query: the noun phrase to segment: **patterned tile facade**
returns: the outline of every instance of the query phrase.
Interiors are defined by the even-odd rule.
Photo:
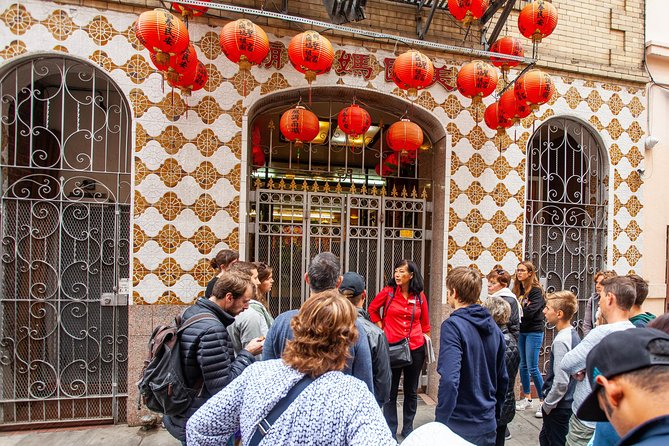
[[[239,194],[241,179],[242,119],[247,109],[263,96],[283,89],[307,85],[304,77],[289,65],[286,48],[292,34],[279,38],[270,34],[271,50],[265,62],[245,76],[220,53],[217,28],[191,22],[190,36],[210,75],[206,87],[188,98],[163,87],[161,75],[152,68],[147,51],[138,44],[131,27],[137,15],[82,7],[68,8],[49,2],[32,0],[10,5],[0,12],[0,41],[7,42],[0,52],[3,65],[15,57],[39,51],[67,52],[97,64],[113,78],[130,101],[134,116],[135,182],[133,232],[133,301],[138,304],[191,302],[202,290],[211,275],[207,261],[218,249],[239,247]],[[432,112],[452,136],[453,154],[450,168],[450,195],[448,251],[448,265],[473,265],[485,272],[499,262],[511,270],[523,255],[525,182],[525,146],[535,128],[552,116],[573,116],[591,124],[601,137],[609,156],[612,185],[610,200],[609,263],[620,273],[642,270],[641,254],[644,238],[641,230],[643,181],[636,170],[643,160],[645,102],[643,86],[616,85],[609,82],[553,76],[557,83],[557,96],[501,139],[481,124],[485,104],[473,107],[469,100],[437,83],[420,94],[416,104]],[[384,59],[394,57],[393,47],[364,54],[366,62],[352,70],[350,56],[363,50],[359,46],[335,45],[336,59],[332,71],[317,78],[316,84],[369,88],[384,94],[405,96],[384,78]],[[452,60],[435,59],[435,66],[446,66],[444,73],[452,77],[457,68]]]

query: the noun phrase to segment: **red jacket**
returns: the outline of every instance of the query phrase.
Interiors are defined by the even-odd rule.
[[[389,304],[388,308],[384,310],[383,326],[388,342],[392,344],[400,341],[408,336],[411,351],[417,349],[425,343],[423,333],[429,333],[431,329],[429,319],[427,300],[422,291],[416,300],[416,295],[410,295],[408,300],[404,298],[399,287],[394,290],[394,296],[391,300],[392,287],[386,286],[377,295],[369,305],[370,320],[375,323],[381,320],[381,309]],[[415,311],[412,326],[411,320],[414,304],[415,300]],[[411,324],[411,333],[408,332]]]

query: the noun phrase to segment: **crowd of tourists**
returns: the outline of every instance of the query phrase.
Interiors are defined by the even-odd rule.
[[[365,278],[353,271],[341,275],[339,258],[325,251],[312,259],[305,277],[311,295],[299,308],[272,317],[268,305],[273,284],[273,269],[264,263],[241,262],[236,251],[223,250],[210,262],[217,274],[206,287],[205,295],[183,313],[184,329],[178,332],[185,386],[199,390],[186,411],[163,418],[166,429],[184,445],[397,445],[398,434],[404,445],[452,445],[501,446],[511,435],[508,426],[518,411],[532,410],[543,423],[538,442],[542,446],[669,445],[669,314],[656,318],[641,308],[648,294],[648,284],[638,275],[619,276],[607,270],[594,276],[596,290],[587,302],[582,340],[573,319],[578,309],[577,296],[570,290],[545,293],[532,262],[520,262],[513,275],[497,264],[487,276],[487,293],[482,293],[483,279],[477,270],[465,267],[452,268],[446,276],[446,299],[453,312],[441,323],[438,349],[432,346],[428,301],[419,267],[410,259],[398,262],[386,286],[374,298],[367,296]],[[420,379],[426,364],[435,361],[439,379],[435,421],[414,429]],[[546,326],[556,328],[544,376],[538,366]],[[401,425],[396,404],[401,381],[403,394]],[[521,383],[519,399],[514,391],[517,374]]]

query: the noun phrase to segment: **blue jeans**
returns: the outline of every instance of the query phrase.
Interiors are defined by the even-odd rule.
[[[520,375],[523,393],[527,394],[531,394],[530,381],[530,375],[531,375],[538,394],[541,395],[543,384],[543,379],[538,367],[539,354],[543,340],[544,332],[533,332],[525,333],[521,332],[519,336],[518,346],[520,355]]]

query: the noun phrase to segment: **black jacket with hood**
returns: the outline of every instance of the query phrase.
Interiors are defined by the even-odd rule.
[[[185,427],[188,420],[209,398],[217,393],[235,378],[241,374],[246,367],[255,361],[255,357],[243,348],[235,359],[233,345],[226,328],[234,322],[234,317],[223,310],[212,301],[200,298],[196,303],[185,311],[182,318],[185,322],[191,317],[204,313],[210,313],[216,318],[209,318],[201,320],[186,328],[180,338],[184,376],[189,387],[194,387],[203,379],[203,388],[200,396],[194,400],[193,404],[183,415],[168,417],[164,416],[164,424],[170,434],[181,441],[185,441]]]
[[[365,330],[369,344],[372,362],[372,369],[374,385],[374,391],[375,397],[380,406],[382,406],[389,401],[392,376],[389,354],[389,346],[384,331],[370,321],[368,313],[363,308],[358,308],[358,319],[362,324]]]

